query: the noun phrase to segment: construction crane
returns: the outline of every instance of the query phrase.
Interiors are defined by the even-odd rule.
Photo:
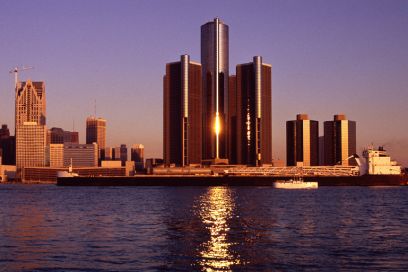
[[[15,88],[17,88],[18,80],[18,74],[19,72],[35,68],[31,66],[26,67],[24,66],[20,68],[18,67],[16,67],[9,71],[10,74],[14,73],[15,79]]]

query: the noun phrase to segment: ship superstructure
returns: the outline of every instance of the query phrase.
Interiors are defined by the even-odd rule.
[[[396,161],[391,160],[391,157],[387,154],[385,149],[381,146],[376,150],[372,147],[363,151],[363,156],[365,160],[366,165],[365,169],[361,169],[360,165],[360,171],[365,170],[364,174],[373,175],[401,175],[401,168]]]

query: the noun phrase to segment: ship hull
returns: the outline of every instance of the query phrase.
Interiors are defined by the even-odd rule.
[[[273,186],[277,180],[282,180],[284,177],[268,176],[180,176],[143,175],[142,175],[138,176],[128,177],[58,177],[57,184],[61,186]],[[366,175],[349,177],[344,176],[330,177],[304,177],[304,181],[317,181],[319,187],[322,186],[397,186],[408,185],[408,175]]]

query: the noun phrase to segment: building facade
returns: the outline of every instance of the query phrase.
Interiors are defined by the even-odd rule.
[[[44,82],[33,82],[29,80],[26,82],[18,82],[16,87],[15,116],[16,142],[16,165],[18,170],[24,167],[32,166],[37,167],[45,166],[46,162],[46,143],[47,133],[45,125],[46,125],[46,107],[45,84]]]
[[[286,140],[287,166],[296,166],[300,164],[304,166],[319,166],[319,134],[318,121],[310,120],[307,114],[298,114],[296,120],[286,121]]]
[[[7,125],[3,124],[0,130],[0,149],[2,153],[2,164],[5,165],[15,165],[15,154],[16,150],[15,143],[15,136],[11,136],[10,133],[9,129]]]
[[[105,147],[104,149],[101,149],[101,160],[112,160],[114,159],[113,154],[113,148],[109,147]]]
[[[17,136],[16,139],[16,165],[18,169],[26,167],[42,167],[46,166],[47,162],[46,157],[46,139],[47,131],[45,126],[39,125],[35,122],[25,122],[16,129]]]
[[[334,115],[334,121],[324,121],[324,157],[325,165],[333,165],[340,164],[346,166],[351,165],[355,165],[356,163],[354,159],[349,159],[350,156],[356,153],[356,122],[354,121],[347,120],[346,116],[342,114]]]
[[[56,144],[73,143],[78,144],[79,142],[79,136],[78,132],[65,131],[61,128],[52,127],[48,132],[48,136],[47,142],[50,144]]]
[[[228,154],[227,147],[228,115],[228,95],[229,73],[229,27],[216,17],[214,20],[201,26],[201,53],[202,75],[202,97],[203,109],[202,154],[204,160],[223,158],[227,158]]]
[[[2,125],[0,129],[0,140],[3,139],[10,137],[10,132],[8,126],[6,124],[2,124]]]
[[[86,123],[86,144],[90,144],[97,143],[99,149],[104,149],[106,144],[106,120],[101,118],[97,118],[92,116],[87,118]]]
[[[319,136],[319,164],[320,166],[324,166],[325,165],[324,152],[324,136]]]
[[[236,150],[236,157],[231,156],[231,160],[239,164],[244,164],[252,166],[258,166],[272,163],[272,113],[271,109],[272,105],[271,95],[272,91],[271,78],[272,69],[271,65],[263,63],[261,57],[255,56],[251,63],[237,65],[236,72],[236,86],[235,91],[230,91],[231,96],[235,95],[235,97],[230,97],[231,114],[230,119],[232,124],[232,128],[236,125],[236,130],[230,130],[229,142],[231,143],[231,148]]]
[[[202,157],[202,109],[201,64],[190,61],[189,55],[182,55],[179,62],[168,63],[166,66],[166,72],[163,83],[164,95],[163,101],[164,105],[163,118],[163,148],[164,160],[166,165],[174,164],[182,166],[201,163]]]
[[[229,164],[237,164],[237,103],[236,82],[237,80],[235,75],[231,75],[229,78],[229,88],[228,99],[229,97],[228,106],[228,117],[229,119],[227,143],[228,141],[228,154]]]
[[[120,160],[122,164],[122,166],[125,166],[126,162],[128,159],[128,150],[126,145],[125,144],[121,144],[120,149]]]
[[[118,147],[113,148],[112,156],[112,160],[121,161],[122,166],[125,166],[125,164],[127,160],[127,148],[125,144],[122,144]],[[106,152],[105,155],[106,157]]]
[[[64,167],[68,166],[72,163],[72,167],[98,167],[98,146],[96,143],[90,144],[74,144],[68,143],[64,145]]]
[[[136,170],[142,170],[144,167],[144,145],[140,144],[134,144],[131,148],[131,161],[133,161],[135,165]]]
[[[68,143],[79,144],[79,133],[75,131],[64,131],[64,143]]]
[[[63,167],[64,165],[64,144],[59,143],[57,144],[50,144],[49,147],[49,166],[52,167]]]

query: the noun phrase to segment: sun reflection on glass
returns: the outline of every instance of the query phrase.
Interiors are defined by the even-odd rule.
[[[234,208],[234,203],[231,194],[231,189],[224,187],[211,187],[205,195],[200,199],[200,215],[201,219],[210,233],[210,237],[209,241],[205,242],[202,247],[200,264],[204,271],[226,271],[231,270],[232,265],[240,264],[239,257],[232,254],[230,247],[234,244],[228,241],[227,235],[230,229],[229,228],[228,221],[232,216]]]

